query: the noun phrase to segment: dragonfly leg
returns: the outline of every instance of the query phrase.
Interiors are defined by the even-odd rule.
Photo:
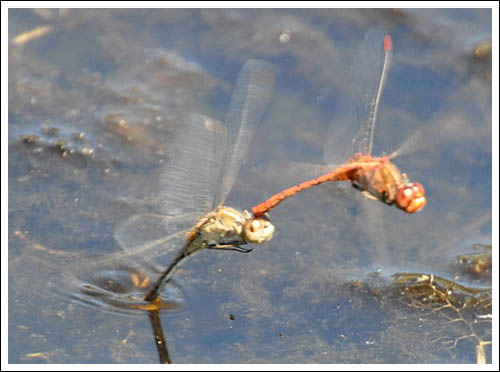
[[[357,182],[351,180],[350,183],[352,187],[361,192],[365,191],[364,190]]]
[[[239,245],[235,244],[215,244],[207,246],[207,249],[214,249],[221,250],[236,251],[242,253],[249,253],[254,249],[250,248],[244,248]]]
[[[362,190],[360,189],[361,192],[366,198],[374,200],[379,200],[379,199],[371,194],[367,191],[366,190]]]
[[[351,181],[351,186],[362,193],[365,197],[370,199],[377,200],[379,199],[377,198],[371,194],[366,190],[364,189],[356,182]]]

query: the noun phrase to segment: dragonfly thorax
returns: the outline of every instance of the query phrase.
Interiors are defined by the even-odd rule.
[[[362,156],[364,157],[354,158],[353,162],[359,163],[359,170],[356,172],[353,180],[356,187],[373,198],[381,201],[387,204],[391,205],[395,203],[398,191],[402,184],[406,183],[406,176],[400,173],[396,166],[389,161],[388,158],[373,158],[369,156]]]
[[[260,244],[266,242],[272,238],[274,231],[274,227],[266,215],[258,218],[252,218],[250,214],[246,211],[242,213],[233,208],[224,206],[219,206],[216,210],[209,213],[200,219],[188,236],[186,247],[186,253],[190,254],[203,249],[210,248],[226,248],[229,246],[237,246],[249,243]]]
[[[213,247],[228,245],[241,245],[247,242],[242,238],[243,227],[246,222],[245,216],[240,212],[230,207],[220,206],[216,210],[211,212],[199,219],[193,230],[189,233],[186,248],[189,254],[202,249]]]

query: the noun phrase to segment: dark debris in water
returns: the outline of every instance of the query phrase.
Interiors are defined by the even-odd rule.
[[[476,288],[463,285],[458,283],[456,279],[450,280],[431,274],[409,273],[398,273],[391,276],[395,283],[402,288],[401,294],[422,306],[427,306],[432,308],[438,306],[447,305],[454,308],[459,308],[466,309],[476,307],[480,310],[491,311],[491,288]]]
[[[460,267],[464,273],[477,277],[484,278],[491,278],[492,272],[492,246],[485,244],[475,244],[471,247],[474,251],[474,252],[462,254],[456,256],[457,263]]]
[[[430,320],[433,324],[436,320],[436,338],[433,342],[438,342],[445,346],[450,352],[456,349],[456,353],[462,346],[476,351],[476,363],[485,364],[489,358],[491,362],[491,355],[487,357],[488,352],[487,347],[491,348],[492,294],[491,288],[477,288],[458,283],[456,278],[451,280],[433,274],[413,273],[397,273],[392,276],[395,286],[400,292],[400,300],[417,311],[422,320]]]
[[[354,280],[339,287],[332,296],[336,298],[343,298],[342,291],[349,291],[349,303],[339,303],[334,306],[335,326],[343,340],[352,340],[364,334],[368,344],[381,347],[389,342],[386,338],[398,338],[398,347],[392,346],[392,352],[399,355],[393,359],[408,363],[419,360],[417,355],[428,355],[428,363],[439,363],[443,360],[450,360],[460,363],[492,363],[492,290],[490,286],[476,286],[463,281],[459,276],[447,278],[443,276],[430,273],[404,272],[393,274],[389,280],[378,272],[374,272],[362,280]],[[366,336],[371,333],[366,329],[358,329],[346,319],[341,318],[347,308],[354,319],[361,317],[369,318],[371,323],[382,329],[373,340]],[[475,253],[456,256],[466,257],[477,264],[476,258],[482,261],[491,251],[491,246],[473,245]],[[482,271],[477,275],[482,276],[488,271]],[[388,351],[378,350],[380,354]]]

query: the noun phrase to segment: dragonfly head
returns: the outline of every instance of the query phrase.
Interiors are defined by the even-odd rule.
[[[259,244],[265,243],[271,239],[273,235],[274,231],[274,226],[271,222],[267,214],[257,217],[252,217],[248,211],[243,211],[246,218],[246,222],[244,226],[242,235],[245,240],[250,243]]]
[[[403,185],[398,191],[395,200],[397,207],[403,210],[408,213],[413,213],[418,211],[423,208],[426,203],[425,191],[422,185],[414,182],[410,182]]]

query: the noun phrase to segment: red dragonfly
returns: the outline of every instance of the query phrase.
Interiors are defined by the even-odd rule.
[[[380,157],[371,156],[378,109],[381,96],[387,77],[393,50],[391,36],[387,35],[383,37],[378,31],[368,32],[357,58],[363,59],[376,53],[382,55],[368,67],[367,77],[363,83],[368,87],[373,86],[375,90],[370,95],[371,101],[365,106],[367,119],[366,123],[357,134],[356,141],[362,144],[360,152],[356,154],[344,164],[325,174],[286,189],[278,193],[261,203],[253,207],[252,211],[255,217],[261,216],[275,207],[284,200],[291,197],[299,192],[328,181],[349,181],[351,185],[362,192],[366,197],[381,201],[387,204],[396,206],[408,213],[418,212],[426,204],[425,191],[421,184],[409,181],[405,173],[401,173],[390,160],[396,153]],[[325,147],[325,154],[328,160],[332,160],[329,149]],[[383,47],[383,54],[377,53],[377,49],[381,52]],[[332,131],[329,136],[336,136]],[[369,84],[372,80],[376,84]]]

